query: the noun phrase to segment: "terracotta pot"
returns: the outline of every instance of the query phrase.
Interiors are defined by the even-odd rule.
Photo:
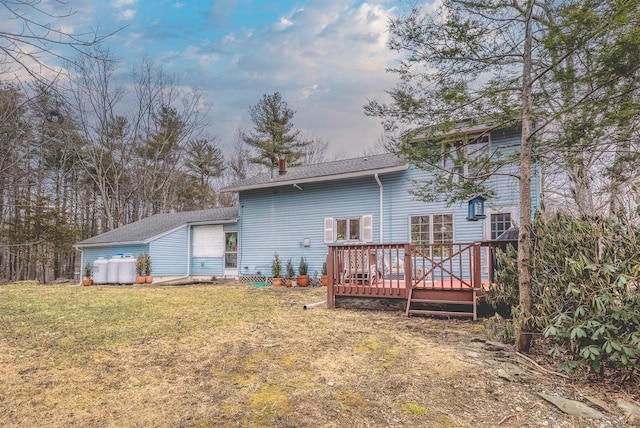
[[[146,277],[144,276],[136,276],[135,283],[138,284],[144,284],[146,281]]]
[[[326,287],[328,283],[328,275],[321,275],[321,284]]]
[[[307,287],[309,284],[309,275],[299,275],[297,278],[297,282],[298,286],[303,287]]]
[[[82,285],[84,286],[88,286],[92,285],[93,282],[92,279],[88,278],[86,278],[82,280]]]
[[[282,278],[272,278],[273,285],[276,286],[282,286]]]
[[[286,282],[285,283],[286,287],[291,287],[292,285],[292,280],[288,279],[284,281]]]
[[[146,276],[145,279],[145,283],[149,283],[149,284],[153,282],[153,277],[151,276]]]

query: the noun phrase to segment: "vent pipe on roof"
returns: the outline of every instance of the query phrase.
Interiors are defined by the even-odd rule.
[[[284,158],[280,158],[279,161],[279,174],[282,175],[286,174],[286,159]]]

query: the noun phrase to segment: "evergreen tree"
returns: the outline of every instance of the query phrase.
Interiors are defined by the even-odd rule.
[[[278,166],[280,158],[284,158],[289,165],[298,165],[304,153],[304,147],[309,143],[299,140],[299,130],[293,130],[293,125],[291,121],[295,113],[282,98],[278,91],[270,95],[264,94],[262,99],[255,105],[250,107],[249,110],[254,127],[253,133],[242,133],[242,138],[245,143],[257,150],[257,155],[252,158],[250,162],[266,166],[272,172]]]
[[[631,98],[637,101],[638,61],[630,61],[633,55],[624,56],[624,51],[637,51],[638,0],[619,1],[537,0],[515,1],[445,0],[434,12],[415,5],[406,15],[391,19],[389,48],[405,54],[399,66],[391,70],[399,75],[399,83],[389,93],[393,99],[388,105],[371,101],[365,108],[366,114],[381,117],[387,134],[396,142],[395,148],[418,166],[432,173],[432,179],[419,184],[415,195],[421,200],[431,200],[444,194],[448,203],[464,200],[475,193],[492,194],[491,177],[502,174],[514,177],[519,181],[520,203],[518,262],[518,278],[520,294],[517,322],[519,330],[517,350],[526,351],[530,342],[531,314],[530,234],[532,225],[531,196],[531,177],[533,160],[539,165],[559,159],[581,171],[582,159],[599,146],[588,131],[604,123],[618,123],[617,129],[630,131],[637,116],[623,119],[619,114],[607,115],[603,112],[614,111],[617,102]],[[521,130],[521,150],[503,154],[496,147],[476,145],[455,129],[480,125]],[[454,179],[451,169],[466,163],[470,169],[461,179]],[[567,125],[560,137],[551,140],[543,138],[550,130],[562,129],[562,125]],[[568,171],[575,187],[580,186],[581,175]],[[634,84],[620,84],[622,74]],[[630,141],[628,132],[619,140]],[[466,150],[458,150],[460,141]],[[625,115],[634,109],[624,108]],[[624,147],[609,139],[617,147]]]

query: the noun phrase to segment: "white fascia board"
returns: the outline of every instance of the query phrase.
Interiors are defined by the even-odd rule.
[[[74,247],[79,249],[82,248],[98,247],[112,245],[145,245],[153,241],[176,231],[189,225],[209,225],[219,224],[238,223],[238,218],[233,219],[208,221],[186,223],[167,231],[161,233],[141,241],[118,241],[98,243],[75,245]]]
[[[209,225],[224,224],[237,223],[239,219],[240,218],[236,218],[234,219],[219,220],[211,221],[190,222],[187,224],[193,226],[204,225]]]
[[[248,190],[267,188],[289,186],[296,184],[300,184],[330,181],[368,176],[375,176],[375,174],[382,174],[407,170],[408,168],[408,164],[403,165],[373,170],[360,171],[340,174],[330,175],[288,180],[283,181],[267,182],[252,185],[228,188],[222,192],[236,192]]]
[[[74,245],[75,248],[78,249],[86,248],[99,247],[115,245],[142,245],[146,243],[145,241],[116,241],[112,242],[94,243],[88,244]]]
[[[485,124],[482,124],[471,127],[461,128],[454,128],[447,132],[443,132],[439,131],[432,135],[422,134],[418,134],[411,139],[410,142],[418,142],[435,139],[452,135],[469,134],[480,134],[495,128]]]
[[[185,227],[196,225],[212,225],[237,222],[237,218],[236,220],[215,220],[211,221],[191,222],[186,223],[175,228],[162,233],[147,239],[143,242],[146,244],[167,235]]]

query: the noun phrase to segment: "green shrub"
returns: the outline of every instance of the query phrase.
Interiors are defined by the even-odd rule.
[[[557,357],[566,356],[559,369],[570,370],[586,364],[601,375],[608,368],[633,372],[640,370],[640,293],[636,290],[640,277],[640,229],[621,218],[576,218],[560,213],[549,219],[536,218],[535,227],[536,236],[531,257],[532,272],[533,326],[556,343],[551,353]],[[488,302],[496,307],[511,304],[517,312],[517,270],[515,250],[508,250],[497,255],[498,265],[495,274],[495,287],[489,294]]]

